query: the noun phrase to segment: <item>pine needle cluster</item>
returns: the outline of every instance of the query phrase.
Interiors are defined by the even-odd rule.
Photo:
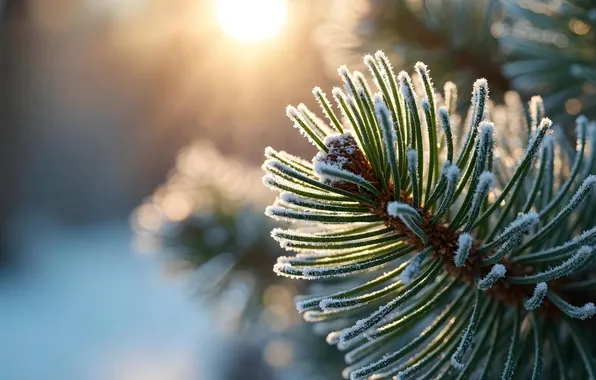
[[[274,204],[266,208],[267,216],[297,224],[296,228],[272,230],[272,237],[295,255],[279,257],[273,271],[282,276],[312,281],[318,286],[296,303],[304,318],[328,331],[327,341],[346,353],[344,377],[352,379],[434,379],[541,378],[596,379],[593,338],[596,291],[596,231],[592,214],[596,208],[594,165],[596,161],[596,125],[579,116],[575,146],[556,136],[538,96],[529,102],[527,120],[520,107],[520,117],[505,128],[491,121],[488,81],[479,78],[473,85],[470,110],[464,118],[456,114],[457,88],[448,81],[440,95],[436,92],[426,64],[416,63],[416,87],[408,72],[395,74],[386,55],[382,51],[364,57],[375,87],[369,84],[364,74],[341,66],[338,70],[344,87],[332,89],[333,104],[318,86],[312,91],[326,120],[321,119],[303,105],[287,107],[287,115],[298,129],[320,152],[310,161],[267,147],[263,183],[280,194]]]

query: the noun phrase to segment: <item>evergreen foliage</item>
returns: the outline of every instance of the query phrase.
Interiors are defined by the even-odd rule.
[[[316,282],[317,287],[296,304],[306,321],[315,322],[328,332],[327,341],[345,353],[347,365],[343,376],[352,379],[439,379],[536,378],[596,379],[593,315],[596,311],[596,261],[593,247],[596,234],[592,214],[596,208],[594,164],[596,160],[596,125],[579,116],[575,147],[552,134],[552,122],[545,118],[541,98],[532,98],[527,112],[508,95],[507,105],[490,108],[488,82],[482,78],[473,83],[470,109],[465,118],[455,112],[455,86],[450,82],[440,97],[436,92],[425,64],[416,63],[417,79],[414,84],[407,72],[395,74],[386,55],[380,51],[363,59],[373,79],[373,88],[362,73],[339,67],[343,87],[331,91],[339,113],[333,114],[333,105],[318,88],[314,91],[328,124],[304,107],[288,107],[288,116],[319,151],[311,162],[267,147],[263,182],[281,195],[265,212],[272,218],[299,224],[293,228],[275,228],[271,236],[295,255],[279,257],[273,269],[282,276]]]
[[[499,41],[503,51],[507,55],[502,71],[511,81],[512,87],[529,95],[537,93],[543,95],[545,108],[551,113],[558,115],[582,113],[591,118],[596,117],[596,47],[596,0],[524,1],[502,0],[505,22],[503,26],[495,29],[495,34]]]
[[[330,10],[326,22],[321,28],[320,39],[327,62],[334,67],[341,62],[354,62],[362,53],[380,48],[386,50],[398,69],[410,68],[417,60],[423,60],[433,67],[435,79],[439,85],[450,80],[467,89],[477,77],[484,77],[490,82],[493,98],[499,102],[508,90],[518,91],[526,101],[536,93],[544,98],[544,106],[555,121],[571,124],[580,112],[590,118],[596,117],[595,93],[596,33],[596,2],[588,0],[336,0]],[[460,103],[467,105],[468,97],[460,97]]]
[[[502,19],[499,0],[334,0],[328,12],[325,23],[320,27],[319,38],[323,54],[329,66],[335,68],[338,64],[345,63],[359,67],[361,55],[379,49],[385,51],[397,70],[409,69],[418,61],[422,60],[433,68],[433,76],[438,85],[450,81],[457,83],[460,88],[470,88],[477,78],[484,77],[491,83],[491,90],[495,99],[499,100],[504,93],[511,88],[508,79],[500,72],[504,57],[500,50],[498,41],[491,32],[491,26]],[[467,106],[469,97],[460,97],[460,102]]]
[[[260,175],[258,170],[224,157],[206,142],[197,142],[182,150],[178,156],[175,170],[170,173],[166,182],[158,187],[155,191],[133,214],[133,224],[139,243],[152,252],[160,253],[166,268],[171,271],[188,273],[194,289],[203,296],[224,304],[232,295],[236,294],[233,308],[225,307],[227,314],[236,316],[235,323],[251,320],[258,316],[262,306],[262,296],[268,286],[280,281],[271,273],[270,268],[281,250],[267,238],[268,232],[275,225],[262,215],[261,209],[272,197],[259,186]]]

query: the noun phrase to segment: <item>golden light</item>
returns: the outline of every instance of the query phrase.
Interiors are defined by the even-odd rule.
[[[180,192],[171,192],[166,195],[163,200],[162,205],[162,210],[165,215],[172,221],[177,222],[182,220],[189,216],[192,210],[192,203],[184,193]]]
[[[236,39],[245,42],[255,42],[264,40],[273,36],[280,31],[286,21],[287,13],[286,5],[284,0],[217,0],[217,11],[220,24],[225,33]]]
[[[581,110],[582,106],[582,104],[580,100],[576,98],[571,98],[565,102],[565,109],[569,114],[574,115],[578,114]]]

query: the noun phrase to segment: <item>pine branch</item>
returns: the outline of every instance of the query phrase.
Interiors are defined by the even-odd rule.
[[[509,379],[527,373],[538,379],[545,363],[559,360],[555,349],[543,349],[547,340],[562,352],[575,348],[573,357],[565,356],[566,365],[589,370],[584,358],[591,348],[566,333],[553,335],[541,333],[546,321],[565,331],[564,318],[587,320],[596,313],[596,267],[593,252],[594,222],[580,214],[594,212],[594,161],[586,158],[587,120],[578,119],[578,143],[573,153],[554,145],[560,142],[550,136],[552,124],[544,115],[539,97],[530,102],[530,121],[526,125],[522,107],[507,104],[517,116],[507,120],[507,133],[495,143],[501,125],[491,123],[487,100],[489,84],[483,79],[475,82],[465,140],[457,145],[451,139],[452,122],[459,119],[452,107],[431,96],[432,82],[425,64],[416,64],[421,80],[421,94],[417,93],[406,72],[395,75],[382,52],[364,57],[378,91],[374,94],[361,73],[352,73],[343,65],[339,71],[348,91],[333,90],[343,117],[331,115],[324,101],[319,103],[330,124],[341,119],[341,126],[318,124],[313,131],[324,145],[311,164],[268,149],[264,183],[283,194],[276,204],[267,209],[268,216],[315,224],[311,229],[274,230],[273,235],[286,249],[297,252],[296,256],[280,257],[274,269],[279,275],[321,282],[320,294],[299,302],[298,308],[308,322],[341,322],[342,327],[329,333],[327,341],[345,352],[349,367],[343,372],[352,379],[373,378],[462,378],[473,373]],[[574,157],[571,169],[553,171],[553,162],[565,163],[567,153]],[[528,351],[533,343],[535,360],[523,360]],[[455,90],[450,83],[443,100],[454,96]],[[531,339],[523,320],[529,319],[533,330]],[[590,334],[596,333],[593,324],[581,326]],[[325,284],[331,279],[335,285],[327,293]],[[447,144],[431,149],[444,136]],[[584,374],[580,369],[573,375],[579,380]],[[482,346],[490,342],[490,350],[482,351]],[[526,140],[525,148],[513,145]],[[313,114],[300,107],[303,115]]]

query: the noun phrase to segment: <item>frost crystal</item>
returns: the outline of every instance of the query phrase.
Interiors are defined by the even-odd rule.
[[[473,237],[468,233],[461,233],[458,239],[458,247],[454,258],[454,262],[457,267],[463,267],[469,255],[472,245],[473,241]]]
[[[504,277],[506,273],[506,269],[504,265],[500,264],[496,264],[486,276],[478,282],[477,286],[479,290],[484,291],[489,289],[495,284],[497,280]]]
[[[541,282],[536,284],[532,297],[525,301],[524,306],[529,311],[533,310],[537,308],[541,305],[543,301],[546,296],[548,290],[548,286],[546,282]]]

